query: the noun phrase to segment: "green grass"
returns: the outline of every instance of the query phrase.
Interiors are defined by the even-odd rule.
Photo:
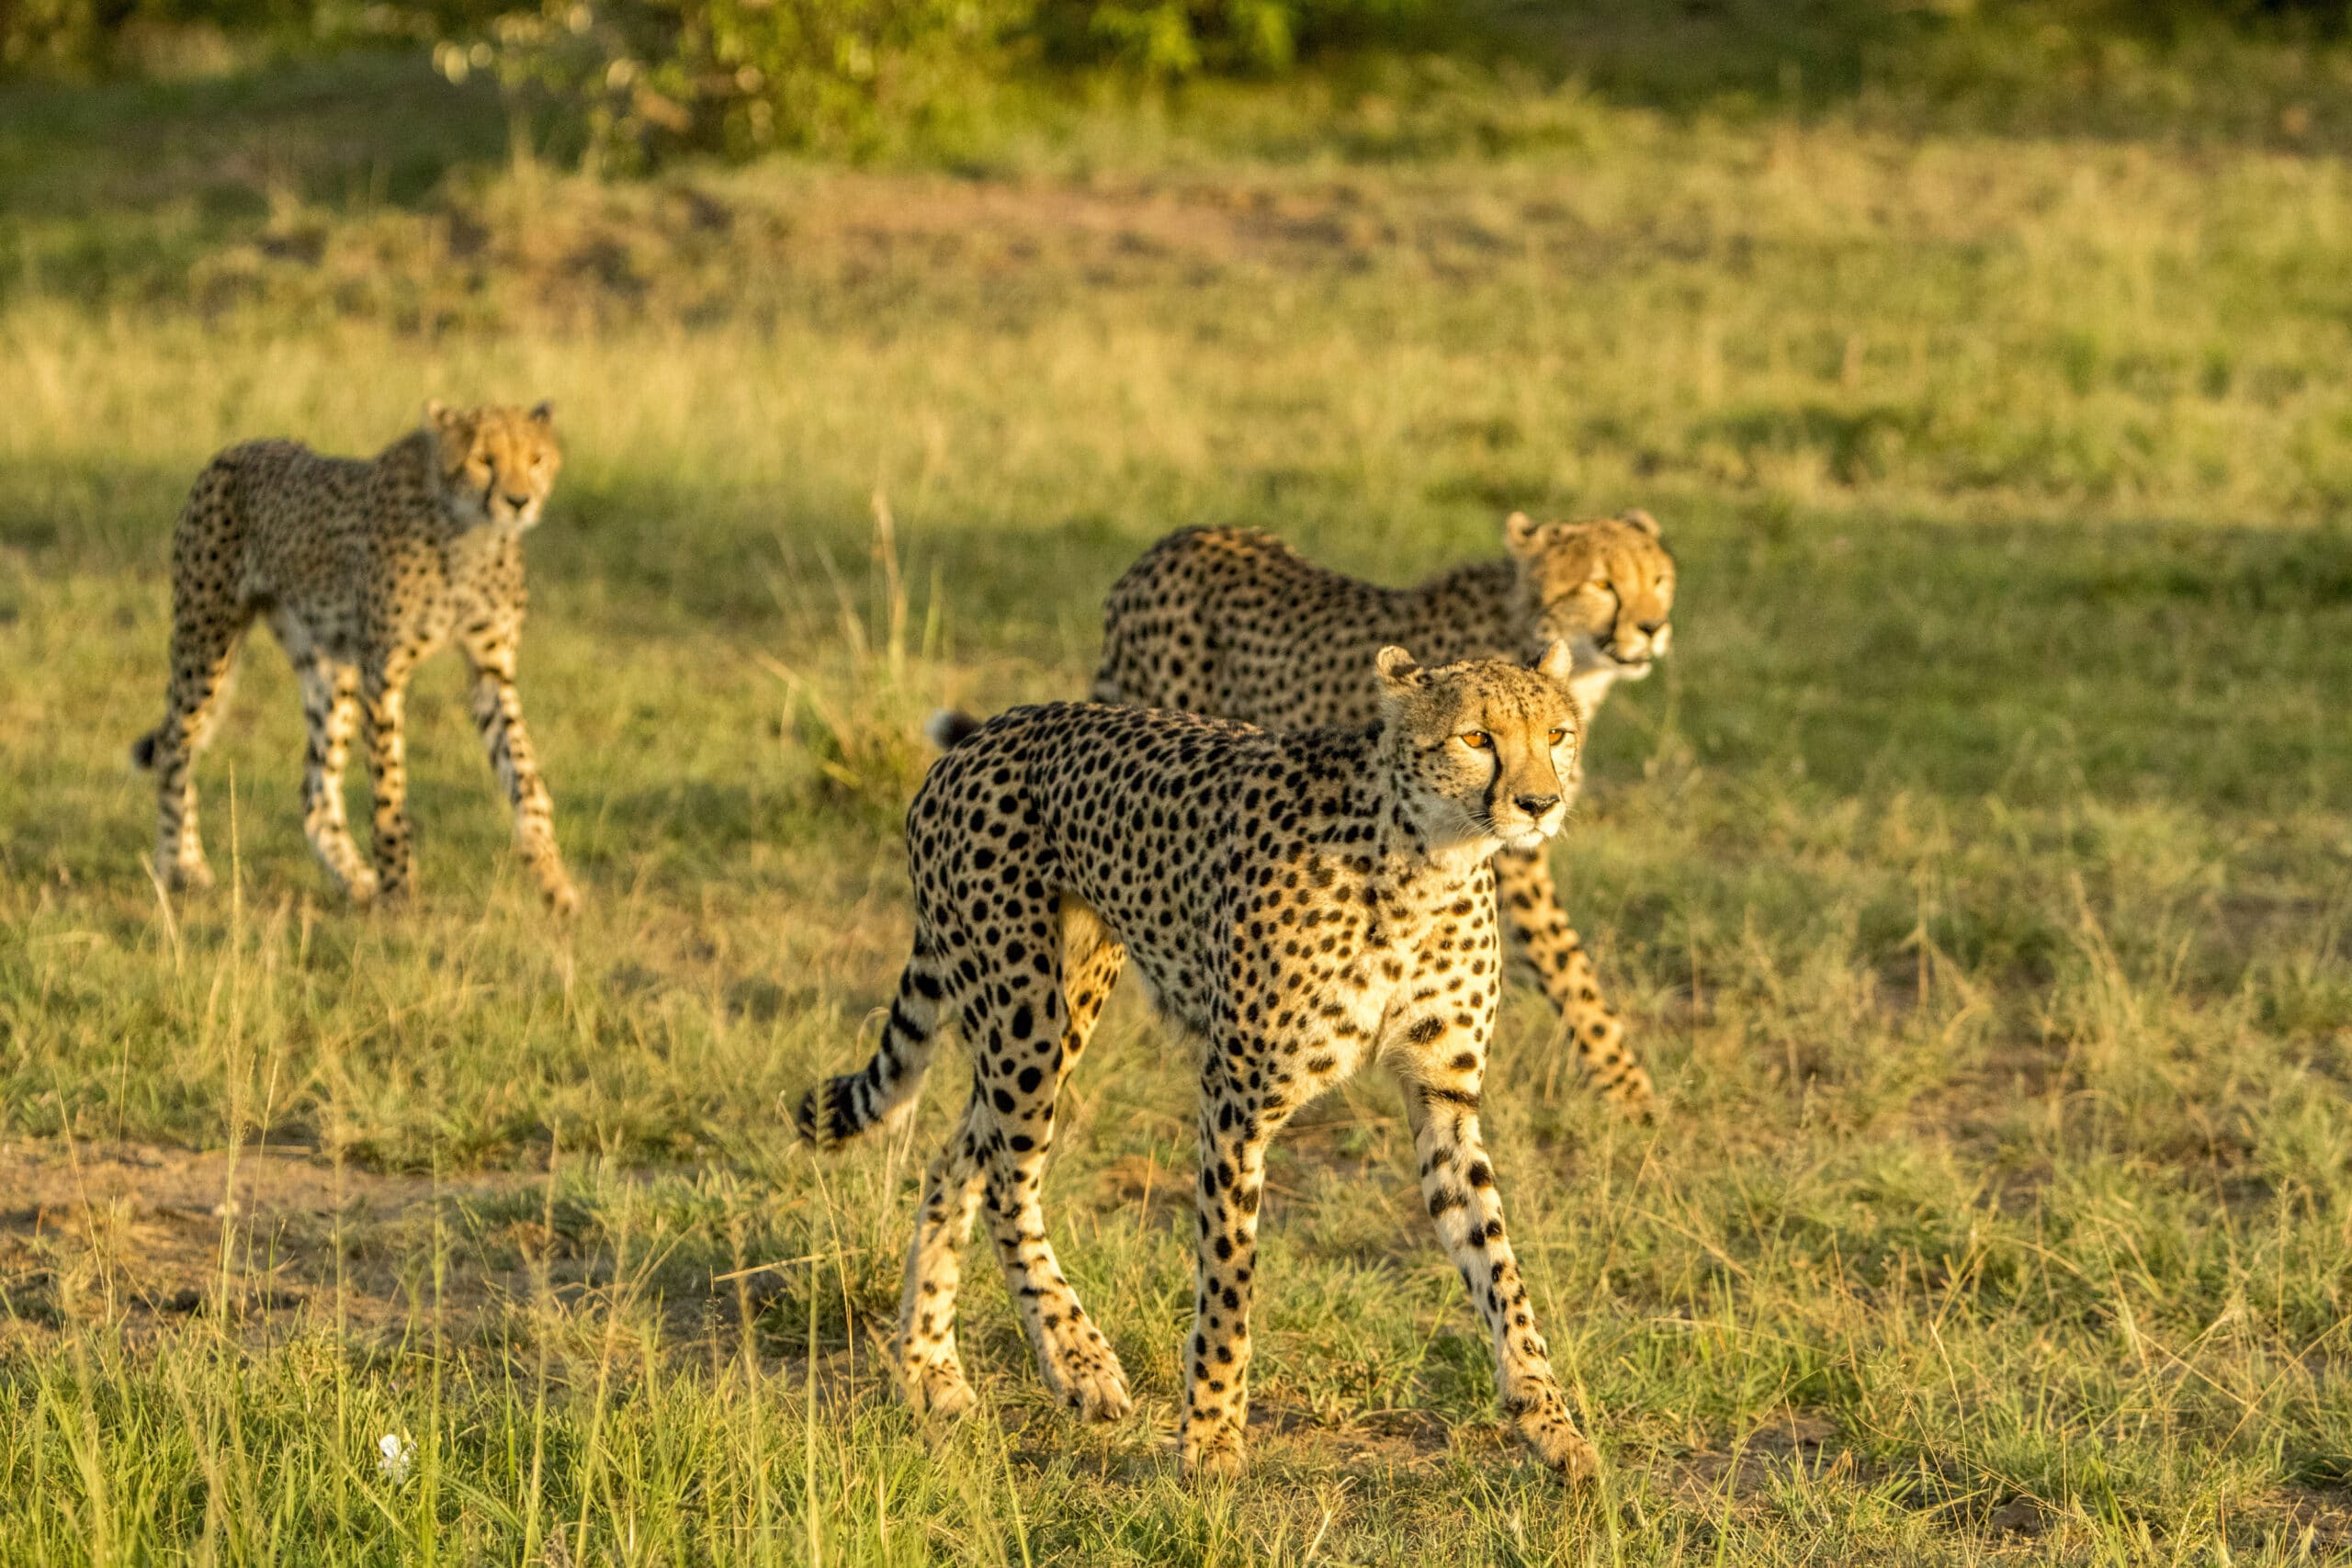
[[[1815,110],[1533,79],[1346,104],[1310,147],[1301,89],[1074,118],[949,173],[777,165],[598,188],[509,158],[498,107],[367,60],[222,82],[1,100],[0,340],[0,1562],[2324,1562],[2352,1554],[2352,171],[2335,153],[2138,117],[2121,90],[2017,135],[1865,73]],[[1252,1474],[1228,1492],[1185,1488],[1167,1450],[1188,1283],[1189,1086],[1131,987],[1115,1001],[1047,1185],[1057,1247],[1140,1386],[1137,1419],[1081,1433],[1048,1408],[984,1255],[966,1310],[982,1413],[946,1433],[909,1419],[877,1371],[913,1191],[958,1079],[938,1074],[911,1143],[815,1164],[790,1142],[779,1099],[856,1058],[909,934],[896,819],[924,762],[914,727],[942,699],[985,706],[1081,689],[1102,591],[1148,539],[1186,522],[1261,522],[1332,562],[1395,581],[1493,548],[1504,510],[1657,513],[1682,566],[1675,655],[1605,712],[1560,868],[1672,1110],[1655,1132],[1622,1127],[1575,1084],[1532,989],[1506,1000],[1488,1134],[1556,1356],[1610,1467],[1600,1495],[1566,1500],[1497,1435],[1486,1351],[1418,1205],[1393,1091],[1369,1077],[1307,1114],[1273,1159]],[[296,822],[300,738],[291,678],[259,637],[201,783],[220,894],[164,904],[145,875],[153,799],[123,758],[160,703],[170,518],[213,448],[263,432],[372,451],[427,397],[557,400],[571,457],[539,534],[522,687],[589,908],[567,934],[535,911],[449,668],[428,669],[412,709],[423,897],[408,912],[356,916],[325,897]],[[2225,82],[2293,73],[2247,45]],[[405,1482],[378,1470],[386,1433],[415,1445]]]

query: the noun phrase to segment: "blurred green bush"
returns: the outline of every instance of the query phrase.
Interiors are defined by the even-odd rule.
[[[596,166],[625,173],[686,151],[745,157],[777,147],[853,155],[914,141],[942,144],[1023,85],[1102,72],[1117,82],[1172,83],[1203,76],[1277,76],[1320,54],[1372,44],[1495,61],[1541,60],[1670,102],[1686,76],[1706,93],[1800,80],[1815,88],[1860,79],[1873,58],[1977,85],[2021,73],[2054,81],[2109,71],[2120,59],[2173,58],[2198,72],[2199,40],[2258,34],[2295,52],[2344,39],[2352,0],[0,0],[0,69],[73,76],[215,69],[261,50],[332,49],[373,39],[431,48],[437,69],[453,80],[493,76],[520,108],[552,111],[560,146],[587,148]],[[1940,36],[1951,45],[1941,58],[1912,46]]]
[[[1317,48],[1372,37],[1380,26],[1423,15],[1443,0],[542,0],[538,6],[476,17],[469,36],[446,28],[435,59],[451,75],[492,67],[512,85],[541,89],[585,112],[591,143],[614,161],[647,161],[684,147],[744,156],[782,145],[852,152],[893,130],[973,111],[992,84],[1026,68],[1117,66],[1154,78],[1281,73]]]
[[[993,84],[1026,69],[1115,67],[1161,81],[1206,74],[1279,74],[1320,48],[1374,39],[1385,26],[1428,16],[1447,0],[0,0],[0,66],[74,76],[139,70],[193,38],[247,39],[290,47],[334,47],[373,39],[430,43],[437,67],[455,80],[491,71],[514,91],[546,96],[584,118],[590,144],[615,164],[642,164],[686,148],[745,156],[780,145],[851,152],[897,128],[968,111]]]

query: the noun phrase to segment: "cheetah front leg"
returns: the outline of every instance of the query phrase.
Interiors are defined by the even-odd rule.
[[[304,779],[304,830],[318,857],[348,897],[362,906],[372,900],[378,890],[378,874],[367,864],[350,834],[342,786],[349,745],[357,725],[359,678],[356,667],[334,662],[318,652],[295,659],[308,734]]]
[[[1461,1028],[1440,1017],[1408,1035],[1415,1042],[1412,1053],[1398,1062],[1425,1201],[1443,1244],[1490,1331],[1503,1409],[1542,1461],[1571,1482],[1590,1478],[1598,1471],[1598,1456],[1570,1417],[1505,1228],[1501,1201],[1483,1143],[1477,1115],[1485,1054],[1484,1031]]]
[[[1499,909],[1548,997],[1560,1011],[1585,1073],[1596,1082],[1603,1098],[1629,1116],[1645,1120],[1655,1114],[1653,1081],[1625,1041],[1625,1024],[1601,996],[1592,962],[1564,911],[1545,852],[1505,850],[1494,858]]]
[[[507,794],[514,815],[517,843],[548,906],[560,916],[574,913],[580,898],[564,868],[552,828],[552,797],[540,773],[524,720],[515,679],[515,649],[512,640],[498,638],[473,643],[466,649],[475,675],[470,707],[492,766]]]
[[[372,801],[372,845],[380,899],[396,900],[408,895],[413,882],[413,843],[406,803],[407,783],[404,730],[405,689],[409,670],[405,660],[364,670],[361,693],[367,723]]]
[[[1204,1077],[1199,1127],[1197,1288],[1194,1329],[1187,1348],[1186,1396],[1179,1432],[1182,1468],[1187,1473],[1221,1479],[1238,1475],[1244,1467],[1250,1341],[1249,1321],[1257,1267],[1256,1233],[1263,1191],[1265,1153],[1289,1109],[1283,1102],[1245,1091],[1229,1077],[1226,1066],[1233,1055],[1213,1050]]]

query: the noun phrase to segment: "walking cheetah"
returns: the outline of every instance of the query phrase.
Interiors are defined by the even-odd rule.
[[[1048,1242],[1038,1193],[1060,1086],[1082,1053],[1113,983],[1132,956],[1161,1015],[1200,1043],[1198,1292],[1180,1440],[1186,1471],[1229,1474],[1241,1467],[1259,1211],[1269,1141],[1300,1106],[1375,1058],[1403,1080],[1427,1206],[1491,1334],[1504,1407],[1541,1460],[1572,1479],[1593,1473],[1597,1456],[1570,1419],[1510,1244],[1477,1113],[1500,969],[1489,862],[1499,848],[1532,851],[1561,826],[1577,765],[1582,724],[1566,685],[1572,652],[1558,643],[1530,668],[1488,659],[1423,670],[1396,647],[1377,654],[1378,723],[1363,729],[1279,733],[1190,714],[1076,703],[1019,707],[998,716],[934,763],[907,817],[916,933],[876,1053],[861,1071],[820,1083],[797,1105],[798,1132],[829,1149],[910,1107],[944,1023],[956,1025],[974,1065],[973,1096],[929,1173],[909,1258],[894,1357],[906,1394],[918,1408],[956,1413],[972,1402],[954,1337],[959,1249],[982,1205],[1046,1383],[1084,1417],[1112,1420],[1131,1407],[1121,1364],[1064,1279]]]
[[[305,833],[336,883],[357,903],[403,894],[412,883],[413,844],[405,802],[404,694],[414,665],[453,639],[473,669],[472,711],[493,767],[511,798],[521,851],[548,904],[567,915],[578,905],[553,837],[551,797],[537,770],[514,682],[526,598],[520,536],[537,522],[561,460],[549,406],[454,410],[428,401],[424,424],[369,460],[324,457],[291,441],[254,441],[223,451],[198,478],[174,530],[171,675],[164,719],[133,746],[134,763],[155,773],[160,801],[156,873],[168,887],[211,885],[198,829],[193,761],[216,718],[238,646],[254,619],[266,616],[299,674],[310,735],[303,787]],[[348,745],[364,712],[373,795],[373,869],[364,863],[348,831],[341,784]]]
[[[1538,524],[1518,513],[1505,522],[1505,558],[1472,563],[1408,589],[1385,588],[1313,565],[1278,537],[1251,528],[1187,528],[1162,538],[1121,578],[1106,600],[1104,649],[1092,691],[1094,700],[1193,711],[1279,728],[1370,723],[1381,696],[1369,674],[1371,651],[1386,643],[1404,643],[1440,661],[1487,656],[1520,658],[1563,638],[1576,650],[1572,691],[1588,728],[1614,682],[1642,679],[1669,645],[1676,569],[1648,513],[1633,511],[1618,518]],[[1624,1024],[1602,997],[1592,963],[1565,913],[1544,852],[1510,849],[1498,855],[1495,871],[1505,922],[1563,1020],[1584,1067],[1608,1100],[1631,1115],[1648,1118],[1655,1103],[1652,1080],[1624,1040]],[[949,715],[934,737],[950,742],[975,722]]]

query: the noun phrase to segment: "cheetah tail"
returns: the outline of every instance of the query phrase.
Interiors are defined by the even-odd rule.
[[[980,729],[984,721],[961,710],[943,709],[934,713],[925,723],[924,734],[933,746],[942,751],[952,750]]]
[[[133,768],[141,772],[152,772],[155,763],[155,756],[161,732],[160,728],[144,733],[133,742],[129,751]]]
[[[918,955],[905,968],[875,1055],[859,1072],[831,1077],[802,1095],[792,1115],[798,1135],[822,1151],[836,1148],[884,1122],[912,1100],[933,1054],[944,986],[927,961]]]

